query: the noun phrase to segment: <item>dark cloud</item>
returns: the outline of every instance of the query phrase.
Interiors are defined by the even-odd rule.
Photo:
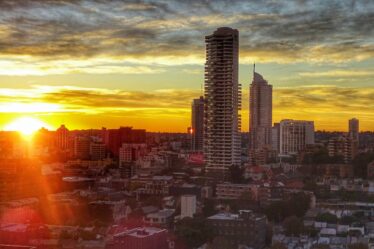
[[[79,56],[90,57],[99,55],[122,56],[166,56],[175,54],[182,57],[188,54],[193,54],[204,57],[204,36],[219,26],[233,26],[241,31],[241,54],[246,56],[257,55],[263,56],[267,60],[308,60],[308,54],[313,59],[317,57],[334,60],[351,59],[366,59],[366,57],[350,56],[358,53],[372,55],[374,48],[373,39],[374,1],[352,1],[348,0],[336,1],[304,1],[300,0],[286,1],[198,1],[149,1],[143,0],[125,1],[115,0],[111,1],[95,0],[27,0],[23,1],[3,0],[0,4],[0,11],[6,13],[0,17],[0,32],[4,39],[0,40],[0,54],[26,54],[45,57],[62,56],[72,57]]]
[[[311,86],[311,87],[275,89],[274,98],[274,103],[277,108],[275,109],[282,112],[286,109],[301,110],[311,113],[318,112],[330,113],[331,115],[342,112],[348,112],[353,114],[356,112],[360,112],[374,108],[374,105],[372,99],[374,96],[374,89],[372,88],[336,87],[338,86],[323,87],[319,86]]]
[[[175,108],[190,109],[190,100],[199,95],[199,90],[178,90],[174,89],[154,91],[131,91],[100,89],[60,87],[52,87],[47,91],[43,90],[39,97],[19,96],[17,98],[19,102],[29,103],[34,102],[42,102],[56,104],[64,106],[68,109],[72,108],[85,110],[89,109],[102,110],[116,110],[131,108],[151,108],[159,109]],[[349,112],[353,114],[359,112],[366,110],[371,116],[370,111],[374,106],[373,100],[374,96],[374,88],[346,87],[331,86],[327,87],[321,86],[308,86],[295,88],[291,87],[274,89],[274,109],[276,112],[287,113],[287,111],[302,111],[310,113],[321,112],[330,113]],[[11,97],[4,95],[0,95],[0,102],[7,102]],[[248,101],[248,94],[243,94],[244,102]],[[37,88],[31,91],[38,90]]]
[[[184,108],[189,105],[189,100],[195,97],[198,91],[188,90],[174,90],[157,92],[133,92],[109,90],[71,89],[60,89],[60,90],[47,93],[43,95],[42,101],[44,102],[60,104],[71,106],[76,106],[84,108],[152,108]],[[147,102],[143,102],[146,98]]]

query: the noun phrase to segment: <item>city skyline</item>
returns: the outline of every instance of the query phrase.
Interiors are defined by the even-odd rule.
[[[0,45],[0,129],[4,129],[17,118],[34,118],[34,125],[55,129],[64,123],[71,129],[131,126],[152,131],[185,132],[190,123],[190,102],[202,94],[201,87],[204,80],[204,36],[211,33],[218,27],[227,26],[240,30],[239,82],[242,86],[242,131],[248,131],[248,90],[252,63],[256,62],[258,72],[273,84],[273,123],[283,119],[314,120],[316,130],[334,130],[347,131],[346,121],[354,117],[361,119],[360,130],[374,130],[374,119],[372,97],[374,93],[372,65],[373,47],[371,21],[374,4],[363,1],[334,1],[327,3],[323,1],[280,1],[276,3],[272,1],[252,2],[240,1],[230,4],[224,1],[206,2],[194,1],[189,3],[164,1],[111,1],[105,4],[99,1],[43,1],[33,0],[22,3],[18,1],[1,2],[0,35],[5,38]],[[185,9],[191,10],[186,15]]]

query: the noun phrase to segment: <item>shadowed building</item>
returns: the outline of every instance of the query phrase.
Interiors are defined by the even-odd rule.
[[[329,156],[332,157],[340,157],[343,159],[344,163],[350,163],[354,158],[357,154],[357,140],[353,139],[351,136],[341,135],[343,136],[334,137],[328,140],[328,148]]]
[[[241,165],[241,149],[240,126],[241,120],[239,112],[241,105],[241,87],[238,81],[238,50],[239,44],[238,31],[231,28],[223,27],[217,29],[212,35],[206,36],[205,40],[206,44],[205,83],[205,94],[204,98],[205,102],[204,137],[204,154],[206,162],[206,172],[219,178],[225,178],[229,167],[232,165]]]
[[[225,213],[220,213],[207,218],[207,223],[212,227],[212,231],[215,238],[213,241],[213,248],[237,248],[241,245],[250,247],[254,249],[260,249],[264,247],[265,243],[267,220],[265,215],[260,214],[256,214],[250,210],[240,210],[239,214]]]
[[[69,145],[69,140],[68,142],[69,136],[69,130],[64,126],[66,125],[62,125],[56,130],[57,140],[57,145],[58,149],[62,150],[66,150],[67,149]]]
[[[250,98],[249,102],[250,110],[250,125],[249,129],[250,133],[250,164],[263,164],[267,160],[263,156],[265,152],[271,150],[272,138],[272,87],[259,73],[255,72],[255,67],[254,69],[253,76],[253,80],[250,86]]]
[[[359,141],[359,120],[355,118],[353,118],[349,120],[349,135],[353,140],[357,141],[357,145]]]
[[[192,151],[202,151],[203,149],[203,135],[204,115],[204,98],[201,96],[200,98],[196,99],[193,100],[192,105],[191,129],[192,139]]]

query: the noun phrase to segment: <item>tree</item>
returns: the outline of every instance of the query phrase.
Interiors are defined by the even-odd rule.
[[[347,247],[350,249],[368,249],[368,245],[363,243],[354,243],[352,244],[351,244]]]
[[[304,184],[304,190],[315,192],[316,191],[318,187],[316,183],[315,179],[310,178],[306,178],[306,180],[305,178],[303,182]]]
[[[316,244],[312,246],[312,249],[330,249],[330,246],[327,244]]]
[[[252,199],[252,193],[250,191],[246,191],[242,193],[239,198],[240,200],[251,201]]]
[[[308,209],[309,209],[310,201],[310,197],[306,194],[303,192],[298,193],[294,194],[287,200],[274,202],[269,205],[266,209],[265,212],[269,220],[272,221],[280,222],[281,221],[285,218],[291,216],[303,217]]]
[[[213,242],[208,244],[211,244],[210,247],[208,245],[208,249],[214,249],[218,248],[223,249],[232,249],[232,245],[230,243],[226,238],[221,236],[217,236],[211,241]]]
[[[208,217],[214,215],[216,211],[215,210],[215,205],[214,200],[210,199],[206,199],[204,202],[204,206],[202,210],[204,217]]]
[[[162,207],[162,202],[163,204],[162,197],[156,196],[148,196],[143,202],[144,205],[147,206],[156,206],[160,208]]]
[[[343,157],[341,156],[330,157],[328,153],[328,152],[327,148],[323,147],[318,150],[311,153],[306,154],[303,159],[302,163],[305,164],[319,164],[338,163],[343,163],[344,161]]]
[[[295,215],[299,217],[303,217],[309,208],[310,204],[310,196],[304,193],[304,192],[300,192],[291,196],[290,200],[287,203],[287,209],[285,210],[289,210],[290,214],[288,215]]]
[[[287,236],[298,236],[303,233],[304,233],[304,225],[302,219],[296,216],[292,216],[287,218],[283,221],[283,227]]]
[[[367,167],[370,162],[374,161],[374,153],[371,153],[367,152],[365,153],[361,153],[356,156],[352,162],[353,166],[354,172],[355,177],[366,178],[367,176]]]
[[[284,206],[282,201],[275,201],[277,202],[273,202],[266,208],[265,213],[268,219],[268,220],[273,221],[279,222],[280,221],[285,217],[284,210]]]
[[[287,247],[282,243],[277,241],[275,242],[274,242],[270,248],[271,249],[287,249]]]
[[[244,172],[244,168],[241,167],[237,165],[232,165],[229,167],[230,177],[231,182],[236,183],[242,183],[244,180],[244,175],[243,177]]]
[[[323,222],[331,223],[336,224],[338,220],[337,216],[333,214],[326,212],[327,213],[318,214],[316,218],[316,221]]]
[[[207,222],[205,222],[205,218],[200,217],[196,217],[192,218],[187,217],[177,222],[176,227],[176,235],[190,248],[194,248],[200,246],[213,238],[212,230],[209,226]]]
[[[348,215],[341,217],[340,222],[340,224],[347,225],[351,225],[351,224],[359,221],[360,220],[356,217]]]

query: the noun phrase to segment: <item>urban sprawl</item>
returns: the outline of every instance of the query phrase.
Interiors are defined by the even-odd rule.
[[[157,133],[125,126],[115,129],[68,130],[68,123],[53,131],[42,129],[35,133],[31,140],[25,140],[18,132],[0,131],[0,248],[108,248],[143,249],[186,249],[190,248],[209,249],[265,248],[280,249],[357,249],[374,248],[374,132],[359,131],[359,117],[347,120],[347,132],[315,131],[314,120],[293,120],[284,113],[284,119],[277,123],[272,121],[272,85],[253,67],[249,99],[249,133],[241,132],[241,85],[238,81],[239,59],[239,30],[223,27],[205,37],[206,53],[204,95],[192,100],[191,113],[191,126],[183,133]]]

